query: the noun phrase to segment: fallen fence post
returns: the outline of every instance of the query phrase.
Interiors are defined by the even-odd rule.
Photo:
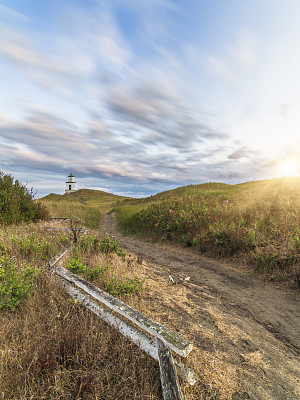
[[[56,267],[55,273],[60,276],[77,287],[83,290],[95,299],[113,311],[121,315],[132,322],[151,335],[158,337],[169,347],[178,354],[185,357],[189,354],[193,347],[192,342],[188,341],[179,333],[175,332],[142,314],[122,301],[81,278],[62,267]]]
[[[57,275],[59,276],[68,294],[80,302],[84,306],[100,317],[107,323],[116,329],[126,337],[141,348],[144,351],[157,361],[159,360],[157,344],[156,345],[155,339],[135,326],[114,314],[108,309],[104,307],[96,300],[91,297],[83,290],[71,284],[62,277],[58,271]],[[195,372],[174,356],[173,359],[177,373],[183,380],[187,381],[190,385],[194,385],[196,382]]]
[[[183,400],[183,397],[178,379],[175,368],[172,355],[170,349],[158,338],[156,338],[156,342],[158,350],[159,361],[161,381],[163,393],[164,400]]]
[[[181,378],[185,380],[191,385],[195,385],[196,379],[194,371],[177,358],[172,356],[170,349],[182,356],[186,357],[192,349],[192,343],[183,338],[178,332],[175,332],[152,320],[113,296],[107,293],[62,267],[57,264],[69,252],[69,246],[62,250],[47,263],[49,267],[61,280],[68,294],[75,298],[84,306],[102,318],[102,319],[136,344],[153,358],[159,362],[162,387],[164,400],[184,400],[176,372]]]

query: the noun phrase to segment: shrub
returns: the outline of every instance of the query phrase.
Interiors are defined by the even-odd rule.
[[[12,311],[19,307],[30,294],[34,290],[35,278],[39,271],[38,269],[25,264],[18,268],[12,259],[6,256],[2,256],[0,259],[0,309],[6,309]]]
[[[83,264],[81,260],[77,258],[78,259],[70,259],[68,264],[67,267],[72,273],[77,274],[82,274],[86,272],[87,272],[88,268],[85,264]]]
[[[16,180],[10,175],[6,175],[2,172],[0,172],[0,224],[5,225],[17,224],[23,222],[34,222],[41,219],[48,219],[48,210],[40,203],[34,201],[33,189],[29,190],[22,184],[17,180]]]
[[[101,267],[96,267],[91,270],[88,275],[88,280],[93,281],[97,280],[98,279],[103,278],[104,275],[106,271],[107,271],[111,268],[108,266],[99,266]]]
[[[91,247],[96,246],[99,242],[99,238],[89,235],[82,235],[77,241],[76,246],[81,249],[84,250],[86,250],[90,248]]]
[[[122,249],[117,241],[111,238],[110,236],[106,235],[99,241],[99,248],[102,253],[109,253],[113,252],[117,254],[118,256],[122,256],[125,257],[127,253],[126,250]]]
[[[67,244],[69,240],[68,236],[63,233],[61,233],[60,236],[60,243],[65,244]]]

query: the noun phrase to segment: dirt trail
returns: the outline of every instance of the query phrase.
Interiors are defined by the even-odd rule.
[[[115,236],[129,252],[145,260],[148,273],[155,281],[155,276],[169,280],[169,274],[175,279],[182,276],[189,276],[190,280],[185,283],[184,301],[180,301],[178,289],[166,299],[160,298],[160,309],[165,308],[166,315],[177,313],[177,326],[185,327],[186,337],[190,335],[195,345],[218,362],[225,363],[236,371],[240,382],[243,387],[243,393],[235,394],[234,399],[270,400],[295,400],[300,398],[300,295],[296,293],[263,282],[245,270],[239,270],[227,264],[211,260],[188,251],[167,246],[145,242],[121,235],[116,230],[113,215],[107,215],[102,219],[101,230]],[[149,300],[149,306],[155,310],[156,305]]]

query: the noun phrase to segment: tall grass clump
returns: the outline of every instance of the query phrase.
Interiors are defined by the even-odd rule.
[[[142,209],[136,212],[132,212],[135,206],[134,202],[131,210],[129,204],[116,208],[118,223],[119,227],[129,233],[138,233],[177,242],[187,247],[192,247],[203,253],[225,257],[241,257],[247,260],[272,279],[283,277],[291,278],[298,287],[300,284],[300,179],[279,179],[270,181],[252,182],[245,184],[232,186],[226,185],[226,188],[209,186],[197,191],[189,189],[176,196],[171,196],[172,192],[167,196],[161,197],[158,201],[145,203]]]
[[[129,268],[126,259],[126,251],[120,247],[120,244],[114,239],[106,235],[100,237],[89,235],[84,235],[79,238],[72,251],[71,255],[66,264],[67,269],[74,273],[83,277],[97,286],[105,290],[114,296],[127,296],[137,294],[142,290],[144,281],[138,277],[133,268]]]
[[[0,230],[0,257],[7,257],[11,259],[15,266],[19,266],[20,269],[22,265],[27,265],[34,268],[38,268],[42,269],[46,266],[47,262],[71,241],[71,237],[64,237],[63,240],[60,232],[48,231],[37,225],[38,224],[31,224],[17,225],[12,225],[5,227]]]
[[[25,185],[16,180],[10,175],[0,172],[0,225],[5,225],[18,224],[24,222],[35,222],[39,220],[47,219],[49,216],[47,209],[40,202],[34,201],[33,189],[29,190]]]

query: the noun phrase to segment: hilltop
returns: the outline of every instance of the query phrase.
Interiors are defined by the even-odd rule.
[[[51,217],[63,217],[72,218],[76,217],[81,219],[85,225],[91,228],[99,228],[101,213],[106,213],[119,201],[128,199],[128,197],[120,196],[96,190],[84,189],[80,189],[72,193],[61,195],[52,193],[38,200],[42,204],[47,208]]]
[[[69,203],[75,200],[92,207],[99,207],[108,210],[110,205],[121,202],[126,205],[126,200],[130,203],[139,204],[152,203],[170,198],[179,197],[195,196],[205,194],[235,193],[249,190],[276,189],[285,190],[300,189],[300,177],[285,177],[281,178],[269,179],[264,180],[252,181],[236,184],[230,184],[218,182],[210,182],[198,184],[191,184],[168,190],[143,198],[136,198],[118,195],[99,190],[85,189],[80,189],[72,193],[60,195],[52,193],[40,199],[40,200],[50,202],[67,202]]]
[[[92,226],[88,223],[91,227],[98,227],[100,219],[101,213],[108,213],[117,202],[130,199],[127,197],[116,195],[98,190],[84,189],[80,189],[72,193],[61,195],[52,193],[38,200],[47,207],[52,217],[69,217],[76,216],[83,219],[87,223],[87,217],[90,221],[94,220]]]
[[[202,195],[208,194],[212,195],[225,194],[236,193],[251,190],[288,190],[286,191],[295,190],[300,190],[300,177],[281,177],[283,178],[278,178],[246,182],[237,184],[229,184],[218,182],[210,182],[199,184],[194,184],[182,186],[174,189],[163,191],[151,196],[143,198],[128,198],[128,203],[141,204],[141,203],[145,204],[165,200],[172,198],[184,197]],[[124,204],[126,204],[125,200]]]
[[[65,201],[69,202],[71,200],[76,200],[87,205],[92,206],[101,206],[104,204],[111,203],[122,200],[129,199],[129,197],[121,196],[113,194],[98,190],[84,189],[80,189],[72,193],[61,195],[52,193],[40,199],[44,201]]]

